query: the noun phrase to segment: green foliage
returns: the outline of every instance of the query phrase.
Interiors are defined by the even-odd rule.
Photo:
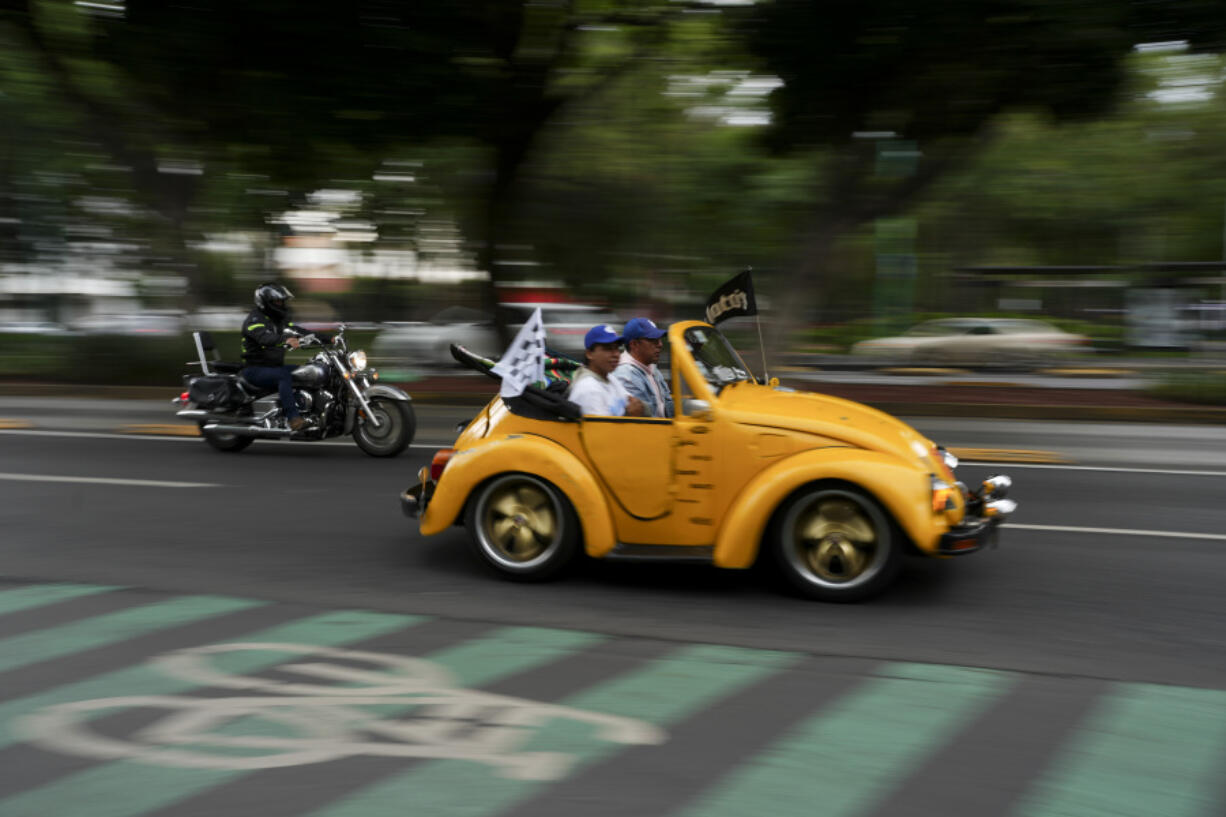
[[[1226,369],[1217,371],[1168,373],[1160,381],[1147,386],[1144,393],[1157,398],[1197,404],[1226,405]]]
[[[153,272],[187,270],[196,296],[220,302],[243,296],[275,241],[266,221],[322,186],[359,191],[363,201],[351,216],[376,222],[384,246],[430,252],[422,224],[459,223],[468,249],[500,279],[520,271],[568,282],[580,297],[686,306],[716,280],[749,264],[761,271],[760,295],[774,296],[775,317],[793,306],[808,320],[819,306],[840,324],[813,330],[814,342],[844,346],[883,328],[879,322],[847,320],[872,313],[879,260],[871,223],[915,208],[915,309],[983,311],[944,277],[962,265],[1106,263],[1221,258],[1226,129],[1221,60],[1211,53],[1136,53],[1135,42],[1192,37],[1192,48],[1220,45],[1224,19],[1204,0],[1134,3],[1015,0],[917,5],[911,0],[776,0],[695,11],[671,0],[583,0],[558,5],[499,0],[337,4],[313,0],[127,1],[122,14],[106,16],[60,0],[12,0],[0,14],[0,260],[32,261],[86,246],[79,236],[104,236],[129,250],[116,266]],[[337,315],[388,320],[424,318],[454,297],[480,303],[483,294],[379,280],[360,281],[350,293],[321,296]],[[916,175],[880,173],[876,140],[852,139],[855,132],[889,130],[917,148]],[[253,256],[203,258],[188,248],[205,233],[238,230],[269,235]],[[414,185],[379,184],[371,176],[386,162],[414,162]],[[510,246],[538,267],[490,266],[494,245]],[[159,162],[176,158],[197,161],[200,177],[159,173]],[[733,114],[762,114],[773,111],[772,128],[728,126]],[[787,82],[766,98],[739,83],[775,76]],[[124,213],[90,211],[81,203],[100,197],[131,205]],[[1200,87],[1210,94],[1174,104],[1160,94]],[[787,155],[762,151],[765,130]],[[1101,339],[1119,328],[1095,325],[1087,334]]]
[[[199,360],[190,334],[142,337],[110,335],[46,336],[0,333],[0,379],[27,382],[76,383],[100,385],[165,386],[172,390],[179,387],[182,374],[199,371],[198,366],[189,367],[186,362]],[[240,336],[238,330],[211,332],[222,360],[239,362]],[[376,333],[368,330],[350,330],[345,333],[350,350],[370,349]],[[292,351],[287,354],[287,363],[305,363],[311,355],[304,351]]]

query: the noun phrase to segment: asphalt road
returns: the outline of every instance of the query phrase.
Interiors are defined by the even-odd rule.
[[[399,512],[396,495],[469,409],[419,405],[419,442],[397,460],[370,459],[350,444],[301,445],[259,442],[239,455],[221,455],[194,439],[112,434],[146,417],[57,404],[33,409],[43,430],[0,432],[0,739],[0,794],[0,814],[402,814],[407,801],[423,814],[1202,814],[1220,813],[1226,800],[1220,774],[1226,767],[1226,557],[1226,429],[917,419],[917,428],[950,447],[1043,450],[1068,462],[1053,464],[963,463],[960,479],[1009,472],[1020,507],[995,550],[944,562],[912,560],[894,588],[870,604],[821,605],[789,597],[767,574],[680,566],[589,563],[561,582],[522,586],[497,580],[469,555],[462,529],[425,540]],[[223,641],[300,616],[364,610],[345,642],[364,653],[332,655],[331,681],[362,685],[367,654],[427,656],[460,686],[627,718],[600,741],[546,726],[523,746],[559,757],[519,772],[457,738],[432,737],[417,754],[397,755],[386,745],[412,742],[389,734],[342,759],[300,760],[271,771],[215,761],[200,768],[146,756],[166,781],[136,795],[125,786],[125,751],[90,741],[45,713],[49,704],[150,693],[147,683],[96,681],[168,650]],[[147,711],[101,718],[108,734],[141,735],[160,699],[128,702]],[[317,644],[315,630],[254,640]],[[329,716],[290,722],[279,725],[326,732]],[[176,610],[134,624],[132,607]],[[549,781],[506,793],[519,773]],[[223,607],[205,624],[198,597]],[[111,810],[96,810],[101,790],[112,792]],[[70,681],[80,694],[45,697]],[[198,619],[181,619],[185,596]],[[30,610],[5,599],[33,596]]]

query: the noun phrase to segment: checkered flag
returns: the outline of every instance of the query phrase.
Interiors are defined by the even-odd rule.
[[[544,365],[546,336],[540,308],[537,308],[518,332],[502,358],[493,366],[492,371],[502,377],[500,393],[503,398],[515,397],[523,393],[526,387],[545,379],[545,370]]]

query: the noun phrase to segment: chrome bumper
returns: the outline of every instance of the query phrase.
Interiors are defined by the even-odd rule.
[[[966,500],[967,515],[960,524],[954,526],[939,538],[938,553],[942,555],[962,555],[975,552],[989,546],[996,546],[998,528],[1017,507],[1017,502],[1005,497],[1012,484],[1009,476],[997,475],[984,481],[979,491],[974,493],[964,493]]]
[[[429,475],[429,466],[423,468],[419,474],[420,482],[400,493],[400,503],[402,512],[407,518],[418,519],[424,513],[433,494],[437,484]]]

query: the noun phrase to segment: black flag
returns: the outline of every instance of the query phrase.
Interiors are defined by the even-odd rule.
[[[747,269],[729,280],[718,289],[709,299],[706,306],[706,320],[713,325],[728,318],[755,315],[757,311],[751,276],[751,271]]]

